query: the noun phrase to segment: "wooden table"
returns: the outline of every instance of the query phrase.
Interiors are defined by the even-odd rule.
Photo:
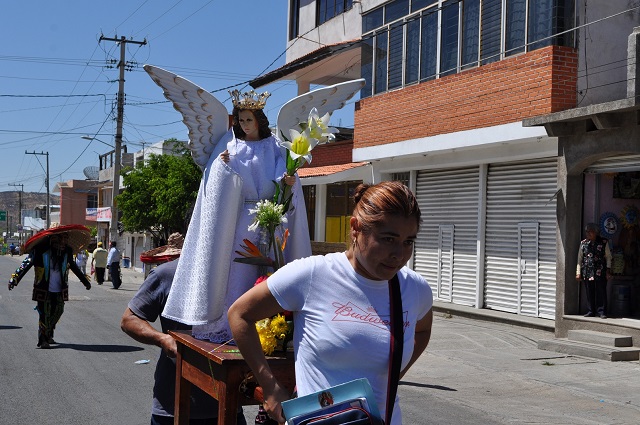
[[[190,331],[169,331],[177,343],[176,372],[176,381],[174,425],[185,425],[189,424],[190,392],[192,383],[218,401],[218,424],[235,425],[239,406],[259,404],[257,400],[251,399],[241,394],[239,388],[242,381],[251,370],[248,366],[236,346],[218,344],[193,338]],[[294,362],[292,356],[282,352],[282,356],[267,357],[269,365],[279,382],[292,392],[295,385]]]

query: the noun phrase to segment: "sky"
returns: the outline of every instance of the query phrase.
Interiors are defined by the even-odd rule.
[[[231,110],[228,89],[249,90],[248,81],[285,64],[287,35],[287,0],[113,0],[108,2],[31,0],[33,1],[2,1],[3,24],[0,29],[3,42],[0,49],[0,191],[46,192],[46,162],[48,153],[50,186],[52,194],[56,182],[85,178],[84,168],[98,166],[98,156],[111,151],[116,131],[116,100],[119,72],[115,66],[120,57],[120,44],[99,37],[145,41],[146,45],[126,43],[126,60],[133,66],[125,75],[125,94],[123,142],[131,153],[168,138],[189,139],[180,115],[142,68],[147,63],[166,69],[192,81],[213,94]],[[273,126],[281,105],[296,95],[297,89],[293,81],[271,83],[257,90],[271,92],[265,111]],[[352,127],[354,117],[338,118],[335,113],[331,124]],[[83,140],[82,136],[96,137],[93,141]]]

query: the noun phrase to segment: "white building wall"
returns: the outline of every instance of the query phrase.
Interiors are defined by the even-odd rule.
[[[362,32],[360,5],[357,3],[349,10],[329,20],[319,27],[315,27],[316,17],[316,1],[309,1],[301,6],[300,11],[300,21],[299,36],[288,42],[286,59],[287,63],[299,58],[322,47],[346,41],[360,39]]]

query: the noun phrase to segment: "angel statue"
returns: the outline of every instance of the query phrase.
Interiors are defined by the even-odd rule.
[[[276,134],[272,134],[264,109],[269,93],[258,94],[253,91],[241,93],[236,90],[231,92],[233,125],[228,129],[229,118],[226,107],[209,92],[181,77],[155,66],[145,65],[145,69],[156,84],[164,90],[164,95],[182,115],[189,132],[189,147],[195,161],[204,171],[197,198],[170,293],[162,316],[191,326],[194,338],[221,343],[231,342],[232,338],[227,319],[228,309],[237,298],[253,286],[259,276],[258,267],[232,261],[236,251],[246,239],[257,245],[259,233],[249,230],[254,218],[252,212],[259,201],[272,199],[283,180],[291,187],[291,199],[286,216],[286,225],[289,235],[284,252],[286,262],[311,255],[309,232],[301,183],[297,175],[287,176],[287,142],[275,135],[288,135],[290,130],[306,122],[311,110],[315,107],[318,114],[328,114],[341,107],[361,89],[364,80],[350,81],[312,91],[290,100],[280,109],[277,120]]]

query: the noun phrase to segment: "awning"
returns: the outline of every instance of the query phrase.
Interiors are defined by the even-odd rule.
[[[345,181],[362,180],[369,181],[371,178],[371,164],[367,162],[358,162],[356,163],[351,163],[313,167],[302,168],[298,170],[298,174],[301,180],[302,185],[328,184]]]
[[[326,45],[297,59],[290,62],[275,70],[251,80],[249,84],[255,89],[279,80],[289,76],[288,80],[301,78],[314,84],[328,85],[351,80],[355,78],[359,78],[359,67],[357,67],[357,75],[349,75],[344,69],[344,63],[351,63],[351,57],[338,58],[345,55],[351,56],[360,54],[359,50],[353,50],[359,47],[361,40],[359,39],[330,45]],[[341,76],[330,80],[327,79],[327,75]],[[340,68],[334,73],[329,69],[333,66]],[[304,73],[300,75],[295,75],[296,71],[304,70]],[[313,64],[315,69],[305,69]],[[317,75],[313,71],[318,70]]]

